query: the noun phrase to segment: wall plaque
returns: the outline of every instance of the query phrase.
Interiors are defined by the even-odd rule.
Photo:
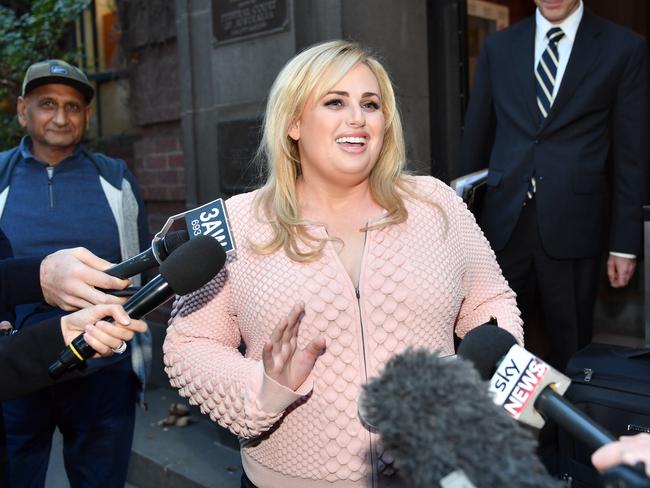
[[[287,30],[289,25],[287,0],[212,0],[213,28],[213,35],[216,43],[223,43]]]

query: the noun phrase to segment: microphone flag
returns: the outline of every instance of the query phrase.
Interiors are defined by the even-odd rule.
[[[153,239],[153,244],[165,237],[176,220],[184,219],[186,228],[188,232],[190,240],[204,235],[215,239],[222,247],[223,251],[227,254],[232,253],[236,248],[236,244],[230,226],[224,201],[221,197],[199,207],[177,214],[170,216],[160,231],[156,233]]]
[[[569,379],[520,346],[515,344],[510,349],[491,378],[489,388],[495,403],[503,408],[506,413],[515,419],[537,428],[541,428],[544,424],[544,419],[535,408],[525,408],[534,404],[541,391],[550,385],[560,395],[564,394],[570,383]]]
[[[225,253],[234,250],[235,246],[228,219],[223,199],[219,198],[200,207],[193,209],[186,213],[184,217],[191,240],[200,235],[204,235],[215,238],[222,246]]]

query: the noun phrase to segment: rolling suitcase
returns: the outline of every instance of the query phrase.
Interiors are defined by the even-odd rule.
[[[605,344],[593,343],[576,353],[569,362],[566,373],[573,381],[565,396],[568,400],[616,437],[650,431],[650,206],[644,208],[644,248],[645,256],[644,265],[645,287],[644,293],[645,343],[643,348],[634,348]],[[569,481],[571,487],[576,488],[601,486],[598,474],[591,464],[591,452],[564,432],[559,431],[559,465],[564,478]]]

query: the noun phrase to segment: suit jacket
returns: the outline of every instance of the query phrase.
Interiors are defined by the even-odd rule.
[[[535,17],[531,17],[486,38],[478,61],[475,81],[468,108],[458,167],[460,175],[488,167],[488,187],[479,221],[495,251],[501,250],[509,240],[522,209],[531,176],[535,174],[537,185],[536,199],[537,217],[542,243],[547,253],[556,258],[579,258],[597,256],[606,245],[612,251],[641,255],[642,225],[641,207],[645,197],[648,126],[647,46],[643,39],[617,25],[596,17],[585,10],[578,29],[565,73],[548,117],[542,122],[538,114],[534,68]]]

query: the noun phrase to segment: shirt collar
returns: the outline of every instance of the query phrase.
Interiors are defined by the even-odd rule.
[[[48,164],[39,160],[33,155],[32,151],[32,147],[33,147],[31,138],[29,135],[25,135],[21,140],[19,147],[20,153],[24,160],[32,160],[38,162],[42,164],[46,165]],[[59,163],[60,164],[66,161],[76,159],[81,153],[81,146],[77,145],[73,153],[69,156]]]
[[[574,42],[580,22],[582,18],[584,10],[584,6],[582,0],[581,0],[578,8],[561,23],[556,25],[551,23],[543,16],[537,7],[535,16],[536,24],[536,43],[547,43],[546,37],[545,37],[549,29],[556,27],[560,27],[564,33],[565,38],[569,40],[571,45]]]

